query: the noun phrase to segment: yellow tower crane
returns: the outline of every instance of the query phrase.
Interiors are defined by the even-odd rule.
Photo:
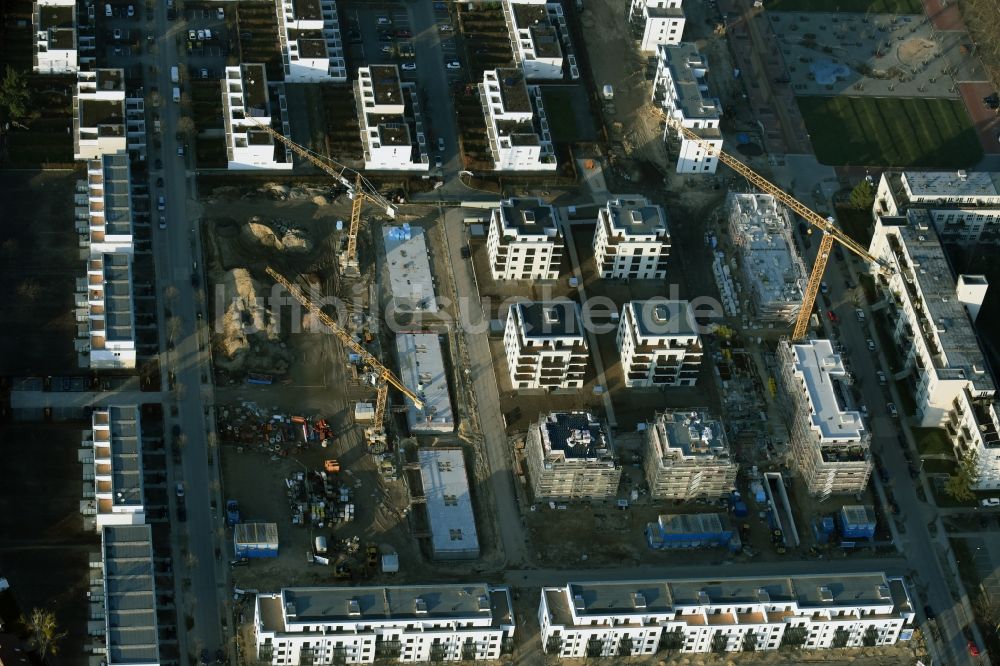
[[[395,218],[395,207],[377,192],[373,186],[359,173],[355,172],[355,178],[353,182],[345,174],[352,170],[347,167],[318,156],[308,149],[298,144],[252,116],[246,116],[257,126],[297,154],[325,172],[346,188],[352,200],[352,209],[346,248],[340,259],[342,270],[358,272],[357,239],[359,232],[363,204],[367,201],[385,210],[386,215],[391,218]]]
[[[376,402],[373,426],[365,432],[369,445],[384,441],[385,434],[384,425],[384,417],[387,405],[388,387],[392,385],[414,404],[417,409],[422,409],[423,401],[402,383],[392,372],[325,313],[303,293],[301,289],[272,268],[267,266],[266,273],[284,288],[314,316],[334,333],[348,349],[355,353],[372,368],[378,377]]]
[[[724,164],[740,175],[761,192],[771,195],[810,224],[823,232],[816,259],[808,280],[802,304],[792,334],[792,341],[806,338],[814,305],[833,244],[835,241],[865,260],[880,267],[884,271],[892,271],[891,266],[882,260],[871,255],[866,248],[835,226],[833,218],[825,218],[812,210],[730,154],[703,139],[691,129],[683,126],[678,120],[654,107],[655,111],[664,118],[669,125],[681,132],[684,138],[698,143],[706,152],[708,156],[715,156]]]

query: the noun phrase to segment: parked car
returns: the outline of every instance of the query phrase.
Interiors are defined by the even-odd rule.
[[[819,287],[820,293],[825,295],[829,293],[829,287],[827,283],[825,282],[821,282]]]
[[[411,32],[408,30],[398,30],[395,32],[395,36],[402,39],[409,38],[412,36]]]
[[[157,208],[160,212],[165,210],[165,198],[162,194],[158,198],[157,204]]]
[[[834,311],[830,310],[827,311],[827,316],[830,321],[835,324],[839,323],[839,319]]]
[[[120,28],[115,28],[112,34],[115,41],[121,40],[122,36],[122,32]]]
[[[894,403],[890,402],[886,404],[886,409],[892,418],[898,418],[899,416],[897,408]]]
[[[460,70],[461,66],[460,62],[456,60],[451,60],[446,63],[446,68],[450,70]]]
[[[866,318],[865,312],[859,308],[855,308],[855,314],[858,322],[863,323],[865,322]]]
[[[226,504],[226,518],[228,526],[234,526],[240,522],[240,514],[238,502],[233,499],[229,499]]]
[[[978,647],[974,641],[970,640],[967,644],[967,648],[970,656],[975,657],[980,657],[980,651]]]
[[[472,255],[470,246],[466,245],[461,248],[461,255],[463,259],[470,259]]]
[[[879,370],[876,374],[877,375],[878,383],[883,386],[887,384],[887,379],[886,375],[884,371]]]
[[[874,353],[877,349],[876,345],[873,339],[869,338],[868,338],[866,342],[869,351]]]
[[[403,62],[400,68],[404,71],[415,71],[417,68],[416,64],[412,62]]]
[[[389,17],[384,15],[377,17],[377,24],[381,26],[391,25],[391,21]]]
[[[386,31],[379,31],[379,41],[384,42],[392,42],[393,38],[392,34]]]
[[[197,39],[200,40],[204,40],[205,38],[205,30],[200,29],[196,31]]]
[[[219,20],[223,20],[225,19],[225,15],[224,8],[222,7],[218,7],[217,10],[217,19]]]
[[[185,491],[183,483],[179,482],[176,485],[176,496],[179,498],[183,498],[185,495]]]
[[[166,219],[164,215],[160,215],[159,218],[159,228],[164,231],[167,227]]]
[[[991,498],[986,498],[981,500],[980,504],[984,507],[1000,507],[1000,498],[993,497]]]
[[[177,148],[177,155],[180,157],[184,157],[184,146],[179,145]]]
[[[453,27],[450,23],[446,23],[439,26],[440,31],[445,32],[449,32],[453,31]]]
[[[134,6],[130,3],[127,7],[127,17],[131,18],[134,17],[135,13]]]
[[[435,157],[435,167],[438,168],[442,168],[443,162],[442,157],[439,153]]]

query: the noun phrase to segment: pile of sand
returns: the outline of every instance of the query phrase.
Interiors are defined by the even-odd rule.
[[[215,363],[225,370],[238,370],[244,367],[255,349],[263,345],[276,344],[278,339],[278,320],[272,317],[265,295],[258,296],[258,287],[246,269],[238,268],[224,273],[218,283],[225,289],[227,303],[224,312],[214,328],[213,339],[215,354]]]
[[[257,215],[249,219],[243,230],[247,238],[258,243],[266,248],[275,250],[301,253],[308,252],[313,248],[313,242],[304,229],[290,225],[287,221],[278,219],[267,221]]]

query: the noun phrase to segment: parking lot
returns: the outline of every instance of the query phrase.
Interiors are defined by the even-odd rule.
[[[96,24],[95,37],[98,54],[103,55],[103,66],[131,69],[136,65],[136,58],[141,58],[147,51],[152,40],[152,30],[148,28],[144,19],[147,9],[145,5],[137,1],[128,3],[106,3],[96,2],[88,6],[88,13],[94,11]],[[136,78],[139,72],[135,72],[131,76],[127,73],[128,78]]]
[[[234,51],[234,36],[230,23],[232,9],[228,10],[221,6],[192,8],[188,5],[185,9],[183,15],[186,22],[184,33],[177,38],[183,39],[183,46],[187,53],[187,61],[192,79],[218,79],[222,77],[228,55]]]

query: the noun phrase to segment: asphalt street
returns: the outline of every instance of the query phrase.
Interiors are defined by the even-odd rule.
[[[188,654],[197,654],[203,649],[214,655],[216,648],[228,646],[222,630],[223,607],[220,603],[220,590],[225,593],[226,581],[218,577],[215,535],[220,523],[213,515],[210,492],[217,468],[208,464],[206,425],[207,405],[203,388],[210,380],[208,353],[200,340],[207,340],[207,331],[199,331],[200,319],[197,314],[204,302],[198,295],[204,285],[201,273],[197,220],[188,214],[189,199],[194,200],[194,172],[187,170],[191,152],[185,147],[183,156],[177,155],[179,144],[175,136],[181,107],[172,100],[171,66],[183,67],[175,36],[183,30],[180,23],[167,21],[166,3],[157,3],[154,22],[157,38],[156,75],[146,68],[147,86],[157,86],[160,92],[161,150],[152,150],[151,160],[162,159],[162,170],[152,170],[152,178],[163,176],[165,187],[153,194],[165,196],[167,229],[154,231],[154,250],[161,307],[169,307],[172,315],[180,319],[180,333],[173,349],[162,355],[161,368],[175,374],[177,415],[168,426],[179,425],[185,437],[180,474],[173,472],[174,481],[185,485],[187,522],[174,525],[187,529],[187,547],[182,551],[175,534],[175,563],[184,562],[191,585],[186,598],[178,603],[195,622],[184,643]],[[164,293],[171,286],[176,289],[176,298],[168,299]],[[168,318],[160,311],[161,327],[165,327]]]

